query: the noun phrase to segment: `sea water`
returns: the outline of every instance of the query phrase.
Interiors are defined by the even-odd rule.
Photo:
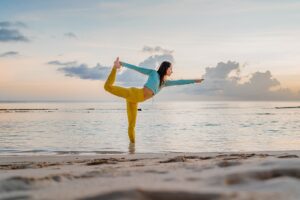
[[[199,101],[195,102],[189,101],[177,102],[171,101],[165,102],[140,103],[137,119],[136,130],[136,145],[130,144],[127,133],[127,115],[125,102],[73,103],[59,103],[55,102],[45,103],[28,102],[24,103],[0,103],[0,155],[31,154],[56,154],[79,153],[83,154],[104,153],[147,153],[170,152],[211,152],[285,150],[300,150],[300,102],[205,102]]]

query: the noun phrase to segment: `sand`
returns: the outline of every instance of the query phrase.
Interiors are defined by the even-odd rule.
[[[123,200],[136,199],[148,200],[152,199],[165,200],[187,200],[202,199],[206,200],[229,199],[239,199],[243,200],[264,199],[270,200],[277,199],[287,200],[291,199],[300,200],[300,151],[290,151],[268,152],[190,153],[133,154],[72,155],[4,156],[0,156],[0,199],[80,199],[84,200],[101,199]]]

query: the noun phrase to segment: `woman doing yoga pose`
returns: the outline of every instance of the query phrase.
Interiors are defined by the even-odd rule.
[[[131,143],[135,143],[135,129],[138,103],[146,100],[152,97],[160,91],[164,87],[168,86],[181,85],[195,83],[201,83],[204,79],[179,80],[167,80],[166,78],[172,74],[172,64],[167,61],[162,62],[158,70],[157,71],[152,69],[135,66],[124,62],[119,61],[119,57],[118,56],[114,63],[114,65],[104,85],[104,89],[112,94],[126,99],[127,105],[128,127],[128,135]],[[121,68],[121,66],[131,69],[135,70],[149,77],[143,88],[138,88],[134,87],[126,88],[114,85],[116,77],[117,69]]]

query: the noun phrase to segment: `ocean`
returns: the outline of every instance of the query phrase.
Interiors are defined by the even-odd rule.
[[[195,102],[189,101],[178,102],[170,101],[140,103],[137,119],[136,132],[136,145],[130,145],[127,133],[127,124],[126,101],[122,102],[103,102],[93,103],[89,102],[73,103],[60,102],[40,103],[33,102],[19,103],[0,103],[0,155],[51,154],[91,154],[114,153],[151,153],[174,152],[210,152],[257,151],[300,150],[300,102],[246,102],[242,101],[222,102],[215,101],[211,102],[205,102],[199,101]]]

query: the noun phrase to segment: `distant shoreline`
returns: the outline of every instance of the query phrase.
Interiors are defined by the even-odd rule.
[[[7,100],[0,101],[0,103],[118,103],[123,102],[125,101],[121,99],[119,100],[114,100],[98,101],[80,100],[76,101],[64,100],[40,100],[19,100],[21,101],[15,100],[11,101]],[[300,100],[173,100],[159,99],[159,102],[288,102],[286,103],[293,102],[299,102],[300,104]],[[151,98],[150,100],[143,102],[144,103],[151,102]]]

